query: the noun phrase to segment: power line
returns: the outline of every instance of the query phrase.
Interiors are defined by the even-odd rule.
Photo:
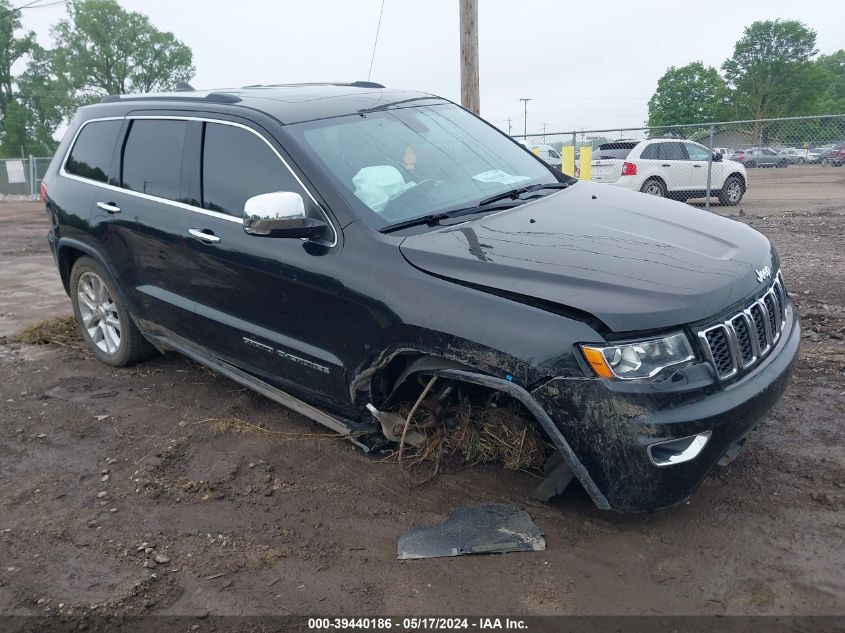
[[[44,4],[36,4],[39,2],[43,2],[43,0],[32,0],[32,1],[18,7],[16,7],[6,11],[0,15],[0,20],[10,15],[26,9],[46,8],[63,4],[67,4],[68,0],[60,0]]]
[[[367,78],[368,82],[371,79],[372,69],[378,41],[379,37],[380,29],[385,1],[386,0],[382,0],[381,6],[375,39],[372,53],[371,57],[371,61]]]

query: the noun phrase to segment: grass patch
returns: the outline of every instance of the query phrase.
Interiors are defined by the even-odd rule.
[[[454,423],[426,430],[426,442],[408,455],[410,464],[418,464],[423,461],[433,461],[439,464],[445,461],[451,461],[469,465],[484,464],[501,464],[505,469],[531,471],[542,470],[547,457],[554,449],[534,420],[515,404],[497,407],[486,407],[462,404],[455,411],[453,418]]]
[[[12,336],[8,341],[32,345],[56,345],[84,351],[87,347],[74,317],[68,316],[43,320],[25,328]]]

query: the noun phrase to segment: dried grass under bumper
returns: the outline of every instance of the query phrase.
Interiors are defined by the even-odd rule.
[[[500,464],[509,470],[541,471],[548,456],[554,449],[537,424],[515,404],[504,406],[484,406],[462,403],[455,408],[452,415],[452,423],[425,429],[426,441],[420,446],[407,452],[406,462],[410,465],[417,465],[425,461],[435,461],[435,474],[445,460],[471,465],[484,464]]]

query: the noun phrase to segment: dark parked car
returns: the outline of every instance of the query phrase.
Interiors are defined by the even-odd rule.
[[[776,151],[772,149],[763,147],[753,147],[743,150],[738,150],[731,156],[731,160],[742,163],[746,168],[763,167],[773,167],[784,168],[790,164],[790,158],[780,154]]]
[[[430,390],[427,423],[455,425],[451,411],[469,401],[483,407],[512,405],[554,445],[540,493],[547,499],[576,478],[599,508],[638,512],[664,508],[685,500],[715,465],[729,463],[783,392],[799,347],[800,325],[785,288],[776,251],[765,237],[745,224],[675,202],[566,177],[482,120],[443,98],[365,83],[254,87],[229,91],[114,97],[79,110],[48,169],[41,192],[51,223],[49,242],[82,332],[97,358],[110,365],[124,366],[157,351],[176,350],[374,450],[396,437],[375,419]]]
[[[833,146],[827,153],[824,159],[825,162],[834,166],[841,166],[845,164],[845,143],[840,143]]]

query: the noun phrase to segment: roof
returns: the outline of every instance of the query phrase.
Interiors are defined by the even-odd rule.
[[[103,103],[135,103],[142,102],[146,105],[171,105],[176,102],[225,104],[251,108],[268,114],[285,124],[328,118],[387,108],[413,102],[443,103],[447,101],[436,96],[420,92],[385,88],[378,84],[367,82],[358,82],[350,84],[324,83],[320,84],[283,84],[202,91],[190,90],[162,93],[131,95],[114,95],[103,98]]]

